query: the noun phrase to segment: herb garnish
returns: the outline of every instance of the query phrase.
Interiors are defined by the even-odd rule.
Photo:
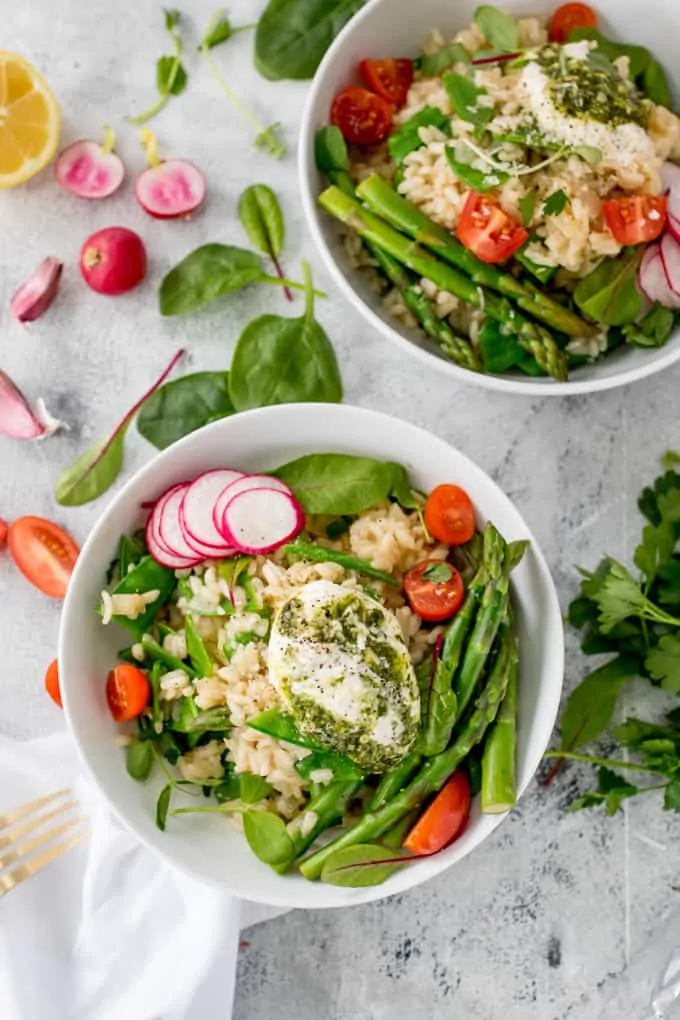
[[[165,27],[173,42],[174,54],[170,56],[163,56],[158,59],[156,66],[156,84],[159,95],[157,102],[148,110],[143,113],[129,119],[131,123],[140,124],[149,120],[162,110],[171,96],[178,96],[185,90],[187,83],[187,73],[181,62],[183,51],[183,45],[181,37],[177,30],[181,17],[180,11],[174,9],[164,9]]]

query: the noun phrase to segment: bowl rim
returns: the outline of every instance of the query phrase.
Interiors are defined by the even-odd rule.
[[[110,501],[91,530],[82,548],[69,584],[61,615],[58,639],[58,658],[62,680],[62,696],[66,721],[81,763],[92,784],[114,815],[144,846],[170,865],[199,881],[219,889],[228,894],[265,904],[300,909],[331,909],[375,901],[399,894],[448,871],[457,861],[443,862],[436,871],[415,867],[397,875],[397,887],[388,891],[379,886],[351,889],[351,901],[333,903],[300,903],[282,887],[281,896],[264,895],[227,886],[184,861],[180,863],[127,817],[125,809],[109,794],[89,759],[86,747],[73,720],[72,703],[67,670],[63,669],[68,638],[76,632],[79,617],[75,605],[75,595],[81,576],[86,574],[89,555],[106,534],[108,525],[118,506],[132,492],[164,461],[171,461],[179,448],[192,445],[200,434],[205,442],[213,433],[217,436],[231,418],[226,418],[209,424],[189,434],[154,456],[139,468]],[[245,429],[252,418],[265,416],[284,417],[327,411],[349,417],[359,416],[365,423],[364,435],[371,435],[374,428],[398,425],[419,434],[425,442],[435,441],[452,449],[471,472],[483,477],[511,507],[521,523],[524,535],[528,540],[547,596],[543,604],[545,629],[554,630],[555,644],[551,657],[559,682],[543,685],[541,697],[541,727],[545,735],[532,758],[527,760],[526,779],[517,792],[518,803],[533,779],[554,729],[564,682],[564,631],[559,601],[553,578],[541,548],[516,505],[487,472],[451,443],[419,426],[385,413],[349,404],[305,403],[273,406],[242,412],[237,416]],[[486,825],[460,860],[472,854],[512,812],[480,816]],[[312,436],[308,442],[312,453],[315,441]]]
[[[371,0],[355,14],[336,37],[324,56],[316,72],[303,109],[298,148],[298,172],[303,209],[312,238],[334,282],[344,296],[375,329],[424,364],[460,382],[494,391],[526,396],[548,396],[559,397],[607,391],[644,379],[668,368],[680,360],[680,341],[652,360],[600,379],[556,381],[542,378],[532,382],[500,375],[469,371],[417,345],[384,320],[368,306],[349,281],[352,274],[345,275],[326,243],[320,224],[322,215],[317,203],[310,170],[314,163],[315,110],[326,72],[349,36],[355,33],[376,8],[390,4],[393,0]]]

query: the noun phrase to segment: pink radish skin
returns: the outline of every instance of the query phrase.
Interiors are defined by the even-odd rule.
[[[668,285],[671,290],[676,297],[680,298],[680,246],[670,233],[666,233],[662,238],[660,244],[661,257]]]
[[[147,269],[146,251],[141,238],[133,231],[123,227],[111,227],[101,229],[87,239],[81,249],[80,260],[81,273],[88,286],[99,293],[109,296],[118,296],[134,288],[144,279]]]
[[[15,319],[22,324],[36,320],[49,308],[57,294],[63,268],[63,263],[53,257],[48,257],[43,260],[31,276],[23,283],[19,287],[12,297],[10,304],[10,310]]]
[[[196,553],[187,543],[182,533],[179,518],[179,506],[189,483],[184,483],[175,486],[164,495],[153,512],[155,533],[159,545],[164,548],[172,559],[184,561],[183,566],[187,567],[201,562],[204,558]]]
[[[234,482],[223,490],[216,500],[213,511],[213,522],[217,530],[223,537],[225,541],[231,541],[225,533],[223,521],[227,506],[234,497],[242,492],[249,491],[253,489],[274,489],[292,497],[292,492],[289,487],[277,479],[266,475],[246,475],[241,479]]]
[[[667,217],[667,229],[676,241],[680,242],[680,219],[669,213]]]
[[[242,472],[230,469],[216,469],[205,473],[192,482],[184,495],[180,509],[180,521],[185,539],[197,552],[209,557],[227,556],[236,552],[216,529],[213,520],[213,508],[221,492],[228,486],[244,477]]]
[[[57,158],[55,165],[55,173],[58,183],[66,190],[79,197],[90,200],[104,199],[114,193],[121,185],[125,176],[125,168],[119,156],[96,142],[88,140],[82,140],[74,143],[62,151]]]
[[[661,247],[659,243],[649,246],[644,255],[638,275],[638,284],[641,291],[650,303],[658,303],[665,307],[674,308],[680,307],[680,300],[670,289],[661,253]]]
[[[165,161],[150,167],[139,175],[135,184],[135,195],[141,207],[152,217],[160,219],[171,219],[190,216],[198,210],[205,200],[207,188],[205,178],[199,169],[189,161],[175,159]]]
[[[240,492],[228,503],[223,519],[226,536],[239,551],[245,554],[256,555],[269,553],[295,538],[304,527],[305,516],[301,506],[293,497],[278,489],[268,488],[256,488]]]
[[[680,166],[667,162],[661,167],[661,179],[664,190],[668,195],[668,199],[667,214],[669,221],[674,220],[680,224]]]
[[[178,555],[176,551],[170,548],[164,540],[160,531],[160,522],[164,509],[169,498],[180,489],[184,492],[185,484],[171,486],[157,501],[147,521],[146,532],[147,544],[151,553],[158,562],[173,569],[187,569],[202,561],[194,553],[189,557]]]

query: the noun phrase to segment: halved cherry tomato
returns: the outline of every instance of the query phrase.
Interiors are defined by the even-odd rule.
[[[347,141],[354,144],[364,145],[382,142],[389,134],[391,126],[392,107],[385,99],[362,87],[348,87],[335,96],[331,109],[331,122],[339,128]]]
[[[10,524],[8,532],[8,544],[10,553],[18,568],[31,583],[45,594],[55,598],[64,598],[68,582],[80,550],[75,542],[65,531],[49,520],[33,516],[26,516],[15,520]]]
[[[46,672],[44,682],[46,691],[50,697],[58,707],[63,708],[60,690],[58,667],[58,660],[56,659],[50,663]]]
[[[608,229],[618,243],[627,246],[650,242],[660,236],[664,229],[666,221],[668,200],[667,196],[628,196],[603,202],[603,214]]]
[[[418,563],[405,574],[403,581],[404,591],[410,606],[422,619],[431,622],[442,621],[454,615],[463,603],[465,591],[462,579],[458,571],[451,564],[432,558]]]
[[[444,848],[460,835],[466,825],[469,815],[471,796],[469,780],[465,772],[457,771],[449,780],[418,820],[405,839],[403,847],[413,853],[421,855],[433,854]]]
[[[550,41],[560,43],[566,43],[572,31],[577,28],[598,28],[598,18],[596,12],[589,5],[579,2],[570,2],[562,5],[555,10],[550,21],[549,34]]]
[[[4,519],[0,519],[0,550],[4,547],[6,541],[8,529],[8,523]]]
[[[130,664],[121,663],[109,672],[106,687],[106,695],[109,708],[113,717],[116,722],[122,722],[129,721],[139,716],[147,705],[150,695],[150,685],[146,674],[140,669]]]
[[[502,210],[498,204],[485,195],[472,191],[468,196],[462,211],[457,230],[458,239],[481,260],[487,263],[494,263],[503,261],[520,248],[528,239],[529,233]]]
[[[398,59],[390,58],[377,60],[366,59],[361,61],[358,66],[359,74],[368,89],[396,106],[404,105],[414,78],[414,70],[412,61],[408,59]]]
[[[475,530],[474,509],[468,494],[456,484],[442,484],[434,488],[427,498],[424,510],[425,524],[431,535],[439,541],[449,545],[461,545],[471,540]]]

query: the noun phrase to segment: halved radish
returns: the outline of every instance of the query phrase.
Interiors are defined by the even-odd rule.
[[[304,527],[305,516],[301,506],[293,496],[274,488],[253,488],[236,494],[228,504],[223,518],[225,535],[240,552],[255,555],[268,553],[293,539]]]
[[[103,144],[88,140],[75,141],[60,153],[55,164],[55,174],[58,182],[63,188],[80,197],[87,199],[102,199],[114,193],[122,184],[125,174],[125,168],[119,156],[114,152],[115,134],[107,127]]]
[[[670,233],[666,233],[661,240],[660,244],[661,258],[665,272],[668,285],[675,296],[680,298],[680,244],[674,239]]]
[[[221,492],[231,484],[245,477],[243,472],[230,469],[216,469],[204,473],[191,483],[185,493],[180,508],[180,522],[186,542],[199,553],[209,557],[225,556],[236,552],[217,530],[213,522],[213,509]]]
[[[224,513],[229,502],[238,494],[252,489],[265,488],[280,491],[290,496],[294,495],[289,487],[278,479],[270,476],[269,475],[247,475],[225,487],[216,500],[213,511],[213,522],[218,532],[226,541],[230,541],[224,530],[223,523]]]

